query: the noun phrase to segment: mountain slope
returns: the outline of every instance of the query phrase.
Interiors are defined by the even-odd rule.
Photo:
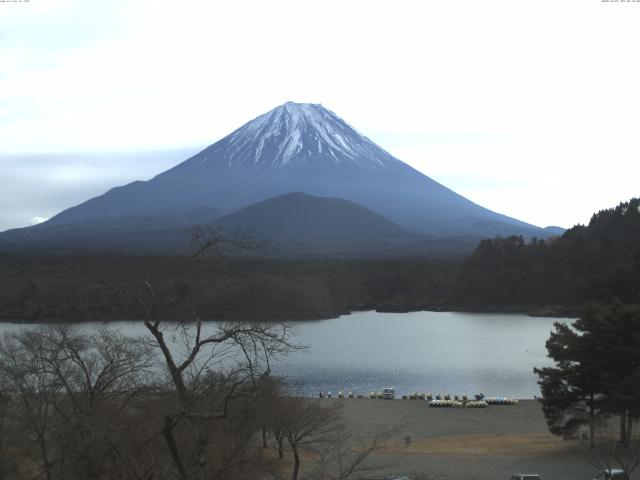
[[[331,237],[356,238],[414,238],[416,234],[412,234],[380,216],[350,201],[334,198],[316,197],[298,192],[294,192],[260,202],[218,219],[215,223],[230,230],[235,227],[248,228],[259,234],[280,239],[302,238],[306,237],[316,239]]]
[[[107,252],[112,251],[138,253],[172,251],[183,252],[188,244],[190,228],[199,223],[211,223],[221,215],[217,210],[207,207],[202,207],[179,215],[134,215],[97,218],[81,222],[59,224],[47,222],[27,228],[15,229],[0,233],[0,248],[12,251],[64,253],[85,252]]]
[[[293,103],[289,102],[249,122],[219,141],[184,162],[146,182],[136,182],[117,188],[61,213],[48,222],[55,224],[80,222],[95,218],[129,215],[172,215],[203,206],[210,206],[229,213],[254,203],[282,194],[298,191],[313,195],[351,200],[411,230],[433,235],[474,235],[519,234],[544,236],[544,232],[536,227],[489,210],[475,204],[410,167],[374,144],[333,113],[319,105]]]

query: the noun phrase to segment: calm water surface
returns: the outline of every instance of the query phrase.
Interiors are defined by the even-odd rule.
[[[311,347],[307,354],[297,354],[286,359],[277,366],[277,372],[302,382],[305,393],[345,390],[364,393],[392,385],[399,393],[420,392],[463,394],[484,393],[488,395],[513,396],[520,398],[530,398],[540,394],[532,368],[552,364],[546,356],[545,343],[557,319],[529,317],[525,315],[503,314],[483,314],[448,312],[417,312],[400,314],[368,312],[361,312],[331,320],[295,324],[299,329],[301,341]],[[571,322],[568,318],[560,322]]]
[[[272,365],[273,374],[284,376],[298,385],[299,392],[313,396],[320,392],[344,390],[363,393],[389,386],[395,387],[398,393],[421,392],[460,394],[472,394],[480,392],[491,395],[531,398],[539,393],[533,368],[552,364],[546,356],[545,342],[556,321],[569,323],[570,319],[538,318],[512,314],[483,314],[448,312],[416,312],[399,314],[370,312],[358,312],[334,319],[308,322],[292,322],[297,334],[294,340],[309,347],[305,352],[297,352]],[[113,326],[126,334],[138,335],[146,333],[140,322],[118,322]],[[0,332],[20,329],[25,327],[5,323],[0,325]],[[89,323],[80,328],[91,328]]]

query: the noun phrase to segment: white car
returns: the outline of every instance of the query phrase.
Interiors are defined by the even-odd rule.
[[[383,399],[389,399],[391,400],[395,399],[395,389],[390,387],[387,387],[383,389]]]
[[[611,469],[607,470],[602,470],[593,480],[630,480],[629,474],[625,471],[620,469]]]
[[[511,480],[541,480],[541,479],[540,475],[536,474],[514,474],[511,476]]]

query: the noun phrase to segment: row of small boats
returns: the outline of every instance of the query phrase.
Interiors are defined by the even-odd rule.
[[[434,399],[429,402],[429,407],[469,408],[485,408],[491,405],[514,405],[518,403],[517,399],[506,397],[486,397],[480,400],[462,400],[454,399],[456,400]]]
[[[430,407],[460,408],[485,408],[489,406],[488,402],[481,400],[480,401],[474,400],[467,401],[451,400],[433,400],[428,403]]]
[[[514,405],[518,403],[518,399],[511,398],[507,397],[489,397],[484,399],[484,401],[490,405]]]
[[[486,397],[482,394],[474,395],[475,399],[471,399],[466,395],[456,395],[452,396],[448,394],[436,394],[435,396],[430,393],[422,393],[415,392],[407,394],[403,394],[401,398],[404,400],[425,400],[429,402],[430,406],[441,407],[451,407],[464,406],[474,408],[482,408],[489,405],[513,405],[518,403],[517,399],[509,397]],[[389,399],[395,399],[395,389],[387,387],[381,391],[371,391],[368,395],[356,394],[351,391],[337,391],[337,398],[350,398]],[[320,398],[332,398],[332,392],[319,392]]]

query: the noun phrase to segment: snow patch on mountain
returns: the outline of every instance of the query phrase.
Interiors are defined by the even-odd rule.
[[[209,148],[211,155],[207,155],[199,162],[207,164],[207,158],[215,159],[224,158],[227,167],[286,167],[302,161],[306,162],[311,158],[317,158],[337,164],[351,164],[370,169],[377,169],[387,164],[400,162],[357,131],[334,113],[319,104],[297,103],[287,102],[245,124]]]

